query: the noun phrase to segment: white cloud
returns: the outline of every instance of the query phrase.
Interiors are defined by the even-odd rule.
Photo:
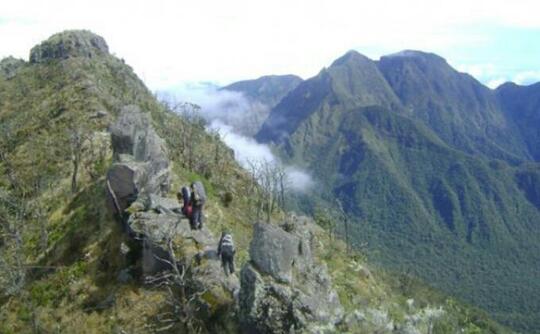
[[[526,85],[534,83],[540,81],[540,71],[524,71],[522,72],[516,73],[512,79],[512,81],[518,84],[522,85]]]
[[[495,78],[497,79],[493,79],[488,82],[487,85],[489,88],[494,89],[498,87],[509,80],[508,80],[504,78]]]
[[[240,92],[225,90],[220,90],[215,84],[209,83],[185,83],[157,93],[167,100],[171,100],[173,104],[177,101],[189,101],[202,107],[202,116],[209,122],[218,121],[230,127],[235,132],[240,134],[253,135],[256,133],[270,111],[269,107],[259,102],[248,99]]]
[[[216,120],[211,123],[209,127],[211,129],[219,132],[222,139],[227,145],[234,150],[236,160],[243,166],[247,168],[251,162],[262,162],[277,163],[278,160],[267,145],[258,143],[253,139],[235,133],[232,127]]]
[[[296,167],[292,166],[285,167],[285,171],[288,177],[290,186],[293,190],[299,192],[304,193],[309,190],[310,190],[314,187],[315,183],[311,175],[307,172]]]
[[[255,112],[254,108],[260,108],[259,104],[251,102],[240,93],[228,91],[218,91],[215,86],[206,84],[187,84],[170,91],[160,93],[160,98],[167,100],[173,104],[184,101],[193,102],[201,106],[200,115],[209,122],[208,130],[219,132],[221,138],[227,146],[233,149],[235,157],[239,164],[248,170],[254,165],[265,163],[282,166],[287,177],[288,184],[291,190],[302,193],[312,188],[315,183],[311,175],[306,171],[296,166],[283,164],[280,158],[276,156],[268,145],[259,143],[252,138],[239,133],[245,126],[245,121],[250,122],[250,116]]]
[[[496,66],[492,64],[469,64],[465,65],[456,65],[457,70],[462,72],[467,73],[475,77],[475,78],[482,79],[494,76],[497,72]]]
[[[457,46],[475,47],[483,42],[484,37],[473,30],[461,28],[481,24],[540,28],[540,22],[537,17],[540,7],[540,3],[530,0],[512,1],[495,0],[438,2],[426,0],[394,1],[326,1],[300,0],[248,1],[240,0],[218,1],[203,0],[121,1],[95,0],[90,2],[67,0],[34,1],[21,0],[3,2],[0,17],[8,21],[0,24],[0,57],[10,54],[26,58],[31,47],[54,33],[65,29],[86,28],[105,36],[112,50],[131,64],[152,89],[163,88],[182,81],[216,80],[222,83],[269,74],[295,73],[307,78],[315,74],[323,67],[348,49],[375,47],[380,50],[395,51],[407,48],[430,50],[450,49]],[[373,58],[381,54],[367,54]]]
[[[291,190],[298,193],[303,193],[310,190],[315,184],[313,178],[307,171],[292,165],[284,165],[278,157],[274,155],[268,145],[258,143],[253,139],[239,134],[234,131],[232,127],[225,124],[218,120],[214,120],[209,127],[210,129],[219,132],[222,139],[234,152],[235,158],[242,166],[248,170],[254,165],[262,163],[268,163],[272,165],[282,165],[286,175],[287,183]]]

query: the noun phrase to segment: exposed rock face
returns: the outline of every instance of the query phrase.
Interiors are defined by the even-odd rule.
[[[289,333],[298,331],[304,333],[331,332],[343,316],[343,310],[336,292],[332,287],[326,266],[315,264],[311,255],[311,249],[309,231],[298,228],[289,233],[277,227],[266,224],[257,224],[255,228],[254,237],[250,246],[250,252],[251,262],[244,266],[241,273],[240,310],[241,317],[247,332],[254,333]]]
[[[144,174],[144,171],[140,164],[134,163],[118,163],[113,165],[111,169],[108,172],[107,179],[112,190],[113,190],[116,197],[116,203],[111,203],[110,207],[120,211],[119,213],[123,212],[128,208],[130,204],[136,200],[141,186]],[[112,197],[110,201],[114,201]],[[117,204],[119,208],[115,208]]]
[[[260,272],[271,275],[275,279],[283,283],[291,283],[292,279],[292,266],[298,251],[299,240],[279,227],[267,224],[259,223],[255,225],[253,239],[250,245],[250,254],[252,262]]]
[[[152,126],[150,116],[142,112],[138,106],[132,105],[122,108],[119,118],[110,128],[113,149],[116,162],[108,172],[108,181],[117,198],[117,203],[122,213],[131,203],[141,195],[147,197],[152,194],[159,195],[169,190],[170,182],[169,177],[170,173],[168,155],[165,143],[156,133]]]
[[[32,48],[30,52],[30,63],[40,63],[55,59],[65,59],[75,57],[82,57],[91,58],[103,55],[109,54],[108,46],[105,40],[101,37],[89,31],[83,30],[72,30],[59,33],[52,36],[48,39],[40,44]]]

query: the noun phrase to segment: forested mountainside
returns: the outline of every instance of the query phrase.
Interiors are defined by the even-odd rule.
[[[105,39],[88,31],[66,31],[53,36],[31,50],[29,61],[7,58],[0,65],[0,333],[179,333],[290,333],[295,332],[332,333],[336,332],[377,333],[509,333],[482,312],[437,292],[411,275],[384,271],[371,266],[362,253],[352,252],[328,230],[318,227],[311,218],[294,216],[266,203],[271,194],[234,161],[232,152],[220,141],[218,134],[206,131],[203,121],[196,117],[185,118],[158,102],[125,62],[110,54]],[[181,186],[196,180],[202,181],[207,191],[206,218],[202,230],[191,230],[187,221],[178,211],[176,193]],[[236,274],[224,276],[216,251],[218,236],[225,228],[233,234],[236,246]],[[326,220],[320,215],[317,220],[323,226]]]
[[[322,189],[300,204],[306,212],[313,212],[321,205],[337,210],[341,204],[351,218],[350,237],[357,246],[367,244],[374,258],[391,268],[406,268],[445,291],[458,296],[489,311],[496,319],[527,333],[540,332],[540,284],[540,209],[538,198],[540,166],[537,162],[539,105],[537,84],[526,88],[508,83],[492,91],[467,74],[456,71],[437,55],[416,51],[406,51],[374,61],[352,50],[315,76],[299,84],[272,111],[256,137],[261,142],[274,144],[285,159],[313,172]]]

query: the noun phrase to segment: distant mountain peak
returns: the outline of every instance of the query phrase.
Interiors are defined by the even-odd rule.
[[[345,53],[345,54],[334,61],[331,66],[332,67],[353,63],[358,63],[373,62],[371,59],[355,50],[350,50]]]
[[[55,59],[64,59],[76,57],[81,57],[92,58],[96,56],[109,54],[108,46],[104,38],[87,30],[69,30],[56,34],[32,48],[30,52],[30,63],[40,63]]]

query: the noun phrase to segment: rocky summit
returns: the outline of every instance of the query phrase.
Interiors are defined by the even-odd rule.
[[[109,53],[108,45],[103,38],[89,31],[83,30],[73,30],[56,34],[40,44],[31,49],[29,58],[31,63],[39,63],[57,59],[66,59],[72,57],[84,57],[91,58]]]

